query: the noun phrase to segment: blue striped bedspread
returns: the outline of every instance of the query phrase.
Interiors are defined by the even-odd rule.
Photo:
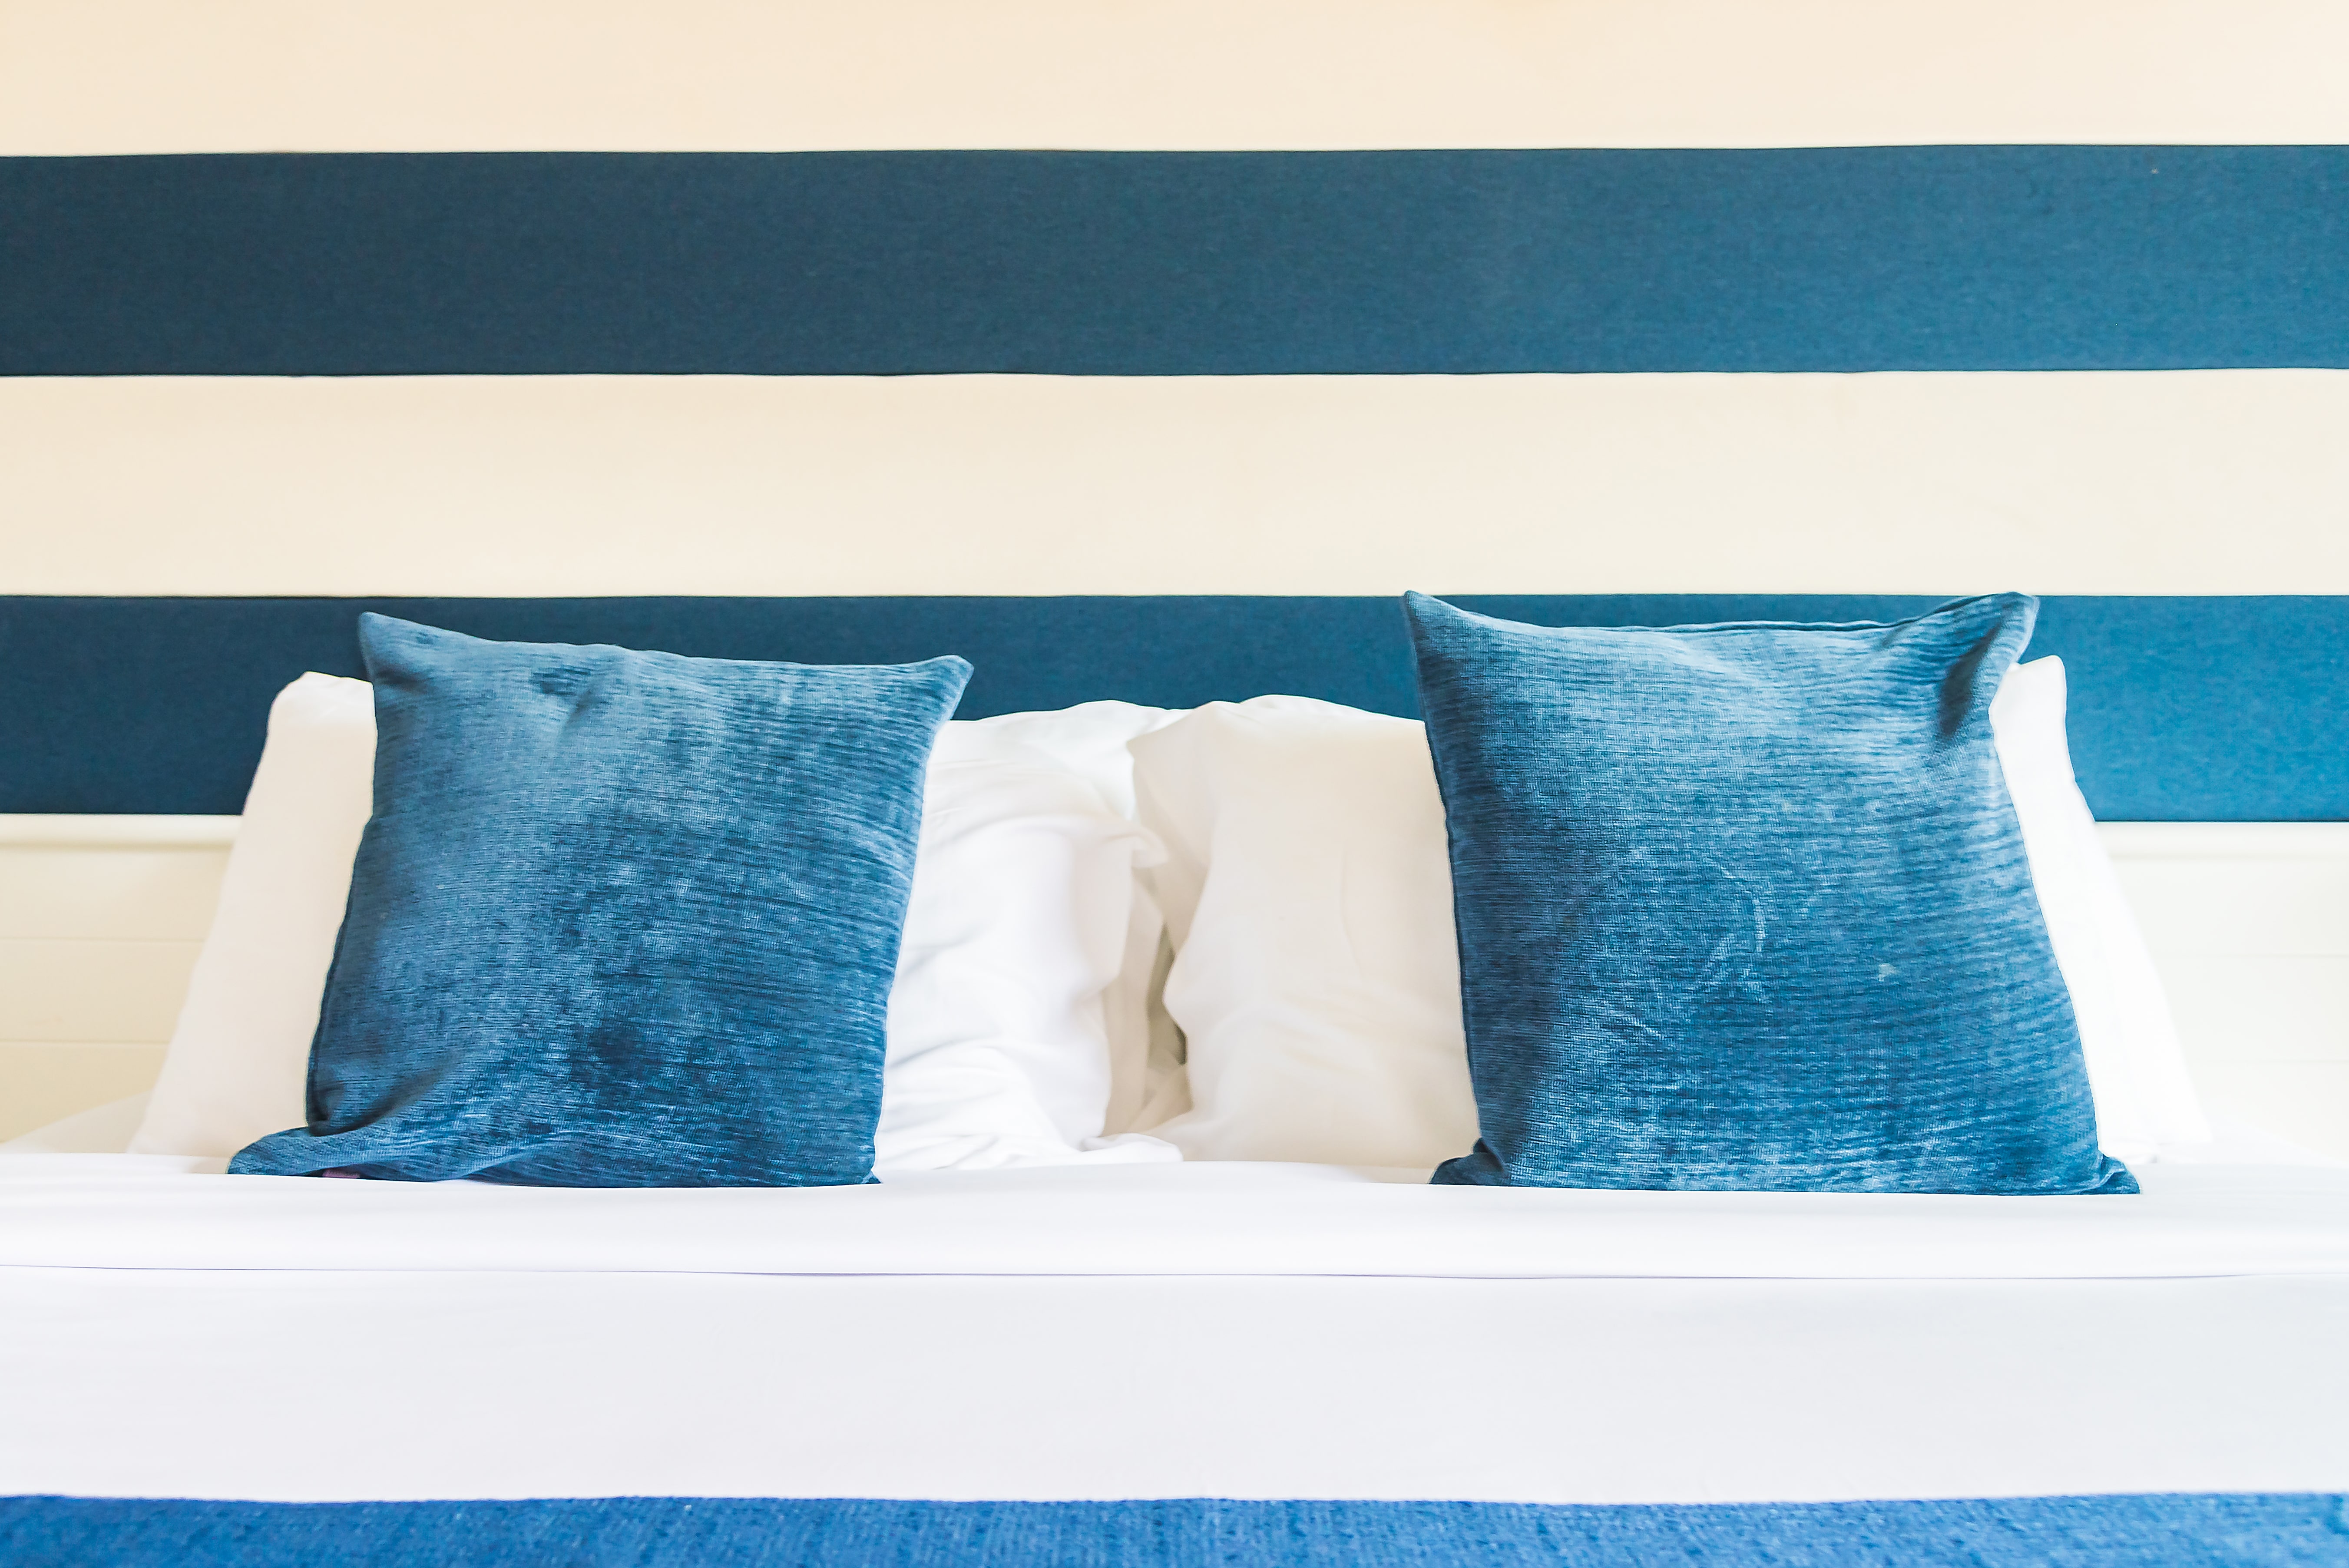
[[[1659,1505],[1545,1505],[1438,1501],[1185,1500],[1066,1502],[651,1498],[316,1503],[25,1497],[0,1499],[0,1560],[16,1568],[770,1568],[807,1563],[869,1568],[1386,1568],[1704,1565],[1708,1568],[1891,1568],[1895,1565],[2303,1565],[2349,1563],[2349,1496],[2316,1494],[2172,1494],[1949,1501]]]

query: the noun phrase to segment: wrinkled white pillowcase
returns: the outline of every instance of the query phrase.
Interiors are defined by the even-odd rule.
[[[1466,1064],[1444,810],[1421,724],[1309,698],[1269,696],[1204,707],[1133,744],[1140,819],[1164,841],[1169,859],[1153,873],[1176,954],[1164,984],[1164,1008],[1185,1036],[1191,1109],[1152,1130],[1192,1158],[1428,1167],[1470,1149],[1478,1126]]]
[[[1137,1099],[1149,1047],[1145,986],[1163,926],[1155,903],[1141,892],[1135,872],[1162,858],[1156,841],[1102,798],[1123,782],[1125,738],[1155,719],[1156,710],[1101,702],[1066,715],[1016,715],[944,726],[930,765],[915,876],[889,1011],[883,1099],[875,1142],[878,1172],[1179,1158],[1170,1144],[1137,1134],[1103,1135],[1116,1101]],[[1084,772],[1050,748],[1057,739],[1096,765]]]
[[[1165,1007],[1186,1036],[1192,1109],[1152,1130],[1195,1160],[1303,1161],[1424,1168],[1469,1150],[1477,1130],[1461,1021],[1457,955],[1443,806],[1420,724],[1300,697],[1208,705],[1133,743],[1140,819],[1164,840],[1170,858],[1154,874],[1176,955],[1164,985]],[[2104,1148],[2123,1159],[2145,1159],[2157,1145],[2208,1138],[2152,962],[2073,778],[2064,736],[2064,676],[2057,660],[2018,665],[2002,685],[1992,717],[2059,965],[2073,990]]]
[[[1132,793],[1125,742],[1172,716],[1131,704],[1098,703],[1055,714],[1017,715],[945,727],[931,767],[913,892],[890,1015],[876,1171],[905,1171],[1024,1164],[1177,1160],[1175,1149],[1151,1137],[1103,1137],[1115,1092],[1138,1104],[1150,1038],[1144,995],[1162,924],[1135,872],[1159,855],[1154,840],[1108,802]],[[311,673],[281,692],[222,886],[222,900],[132,1152],[226,1156],[263,1134],[303,1123],[307,1054],[360,833],[370,812],[375,729],[369,685]]]

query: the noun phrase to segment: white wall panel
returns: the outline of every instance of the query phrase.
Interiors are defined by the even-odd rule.
[[[201,942],[123,939],[0,939],[0,1040],[105,1044],[167,1041],[172,1031]]]
[[[2162,973],[2175,1012],[2189,1023],[2199,1055],[2271,1063],[2331,1062],[2349,1068],[2349,955],[2213,954],[2169,949],[2159,957]]]
[[[2308,1148],[2337,1159],[2349,1160],[2349,1061],[2278,1062],[2197,1058],[2193,1064],[2196,1084],[2206,1106],[2216,1114],[2246,1121]]]
[[[1207,149],[1511,146],[1751,146],[1932,142],[2320,142],[2349,140],[2349,10],[2333,0],[0,0],[0,152],[57,154],[237,150],[633,150],[1046,147]]]
[[[49,939],[200,943],[211,926],[225,861],[225,849],[121,848],[98,852],[79,845],[32,846],[0,844],[0,940]]]
[[[2216,1113],[2244,1119],[2335,1156],[2349,1158],[2349,824],[2107,824],[2102,830],[2160,969],[2194,1078],[2206,1103]]]
[[[2349,843],[2339,852],[2261,861],[2247,856],[2129,858],[2123,874],[2150,944],[2158,951],[2216,959],[2228,956],[2349,955]],[[2213,919],[2213,910],[2224,910],[2224,919]],[[2335,830],[2349,837],[2348,826]]]
[[[0,379],[0,593],[141,594],[1048,593],[1717,591],[1731,592],[2349,593],[2349,371],[2213,371],[2159,373],[1177,377],[515,377]]]
[[[236,818],[0,816],[0,1140],[151,1086],[177,1016],[195,954],[210,927]]]
[[[2102,829],[2163,974],[2195,1078],[2209,1106],[2345,1159],[2349,1153],[2349,824],[2126,824]],[[9,924],[0,956],[0,1139],[150,1086],[173,1021],[235,825],[234,818],[56,818],[0,816],[0,905]],[[154,857],[174,855],[181,863],[157,870]]]
[[[64,1118],[150,1088],[160,1071],[165,1047],[160,1043],[135,1042],[119,1044],[23,1042],[0,1040],[0,1142]]]

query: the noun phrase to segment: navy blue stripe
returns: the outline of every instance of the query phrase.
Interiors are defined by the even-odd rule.
[[[0,1498],[0,1555],[17,1568],[2043,1568],[2051,1563],[2138,1568],[2349,1564],[2349,1519],[2339,1496],[2178,1494],[1970,1501],[1587,1506],[1459,1502],[1152,1501],[1072,1503],[643,1498],[450,1502],[285,1503]]]
[[[365,608],[499,639],[616,643],[703,655],[833,663],[900,662],[955,652],[975,663],[961,717],[1058,707],[1104,696],[1179,707],[1275,692],[1310,696],[1393,714],[1417,713],[1399,604],[1387,598],[1199,596],[1021,598],[220,599],[0,597],[0,812],[237,812],[262,745],[270,697],[303,670],[359,676],[355,616]],[[2316,820],[2349,816],[2349,597],[2057,597],[2045,600],[2031,652],[2064,655],[2070,676],[2075,762],[2092,807],[2106,820]],[[1667,624],[1759,618],[1817,621],[1892,618],[1930,606],[1930,597],[1811,595],[1463,596],[1455,602],[1493,614],[1557,624]]]
[[[1949,146],[1825,150],[1420,151],[1278,153],[338,154],[0,160],[0,372],[23,375],[709,372],[818,374],[1000,371],[1119,375],[1555,371],[1749,371],[2349,366],[2349,150],[2334,147]]]

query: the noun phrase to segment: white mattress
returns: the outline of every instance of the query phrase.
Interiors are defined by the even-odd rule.
[[[0,1158],[0,1491],[305,1499],[647,1494],[1047,1499],[1157,1496],[1462,1498],[1551,1501],[1733,1501],[2222,1490],[2349,1491],[2349,1169],[2227,1164],[2148,1166],[2141,1198],[2003,1200],[1460,1191],[1322,1167],[1196,1166],[937,1177],[878,1188],[805,1192],[584,1192],[201,1177],[117,1156]]]
[[[2211,1164],[2146,1166],[2141,1194],[2035,1198],[1430,1187],[1425,1172],[1234,1162],[923,1173],[863,1188],[564,1189],[183,1174],[187,1161],[58,1156],[0,1160],[0,1264],[94,1268],[836,1274],[1392,1276],[1434,1278],[2120,1278],[2258,1274],[2349,1274],[2349,1169]]]

